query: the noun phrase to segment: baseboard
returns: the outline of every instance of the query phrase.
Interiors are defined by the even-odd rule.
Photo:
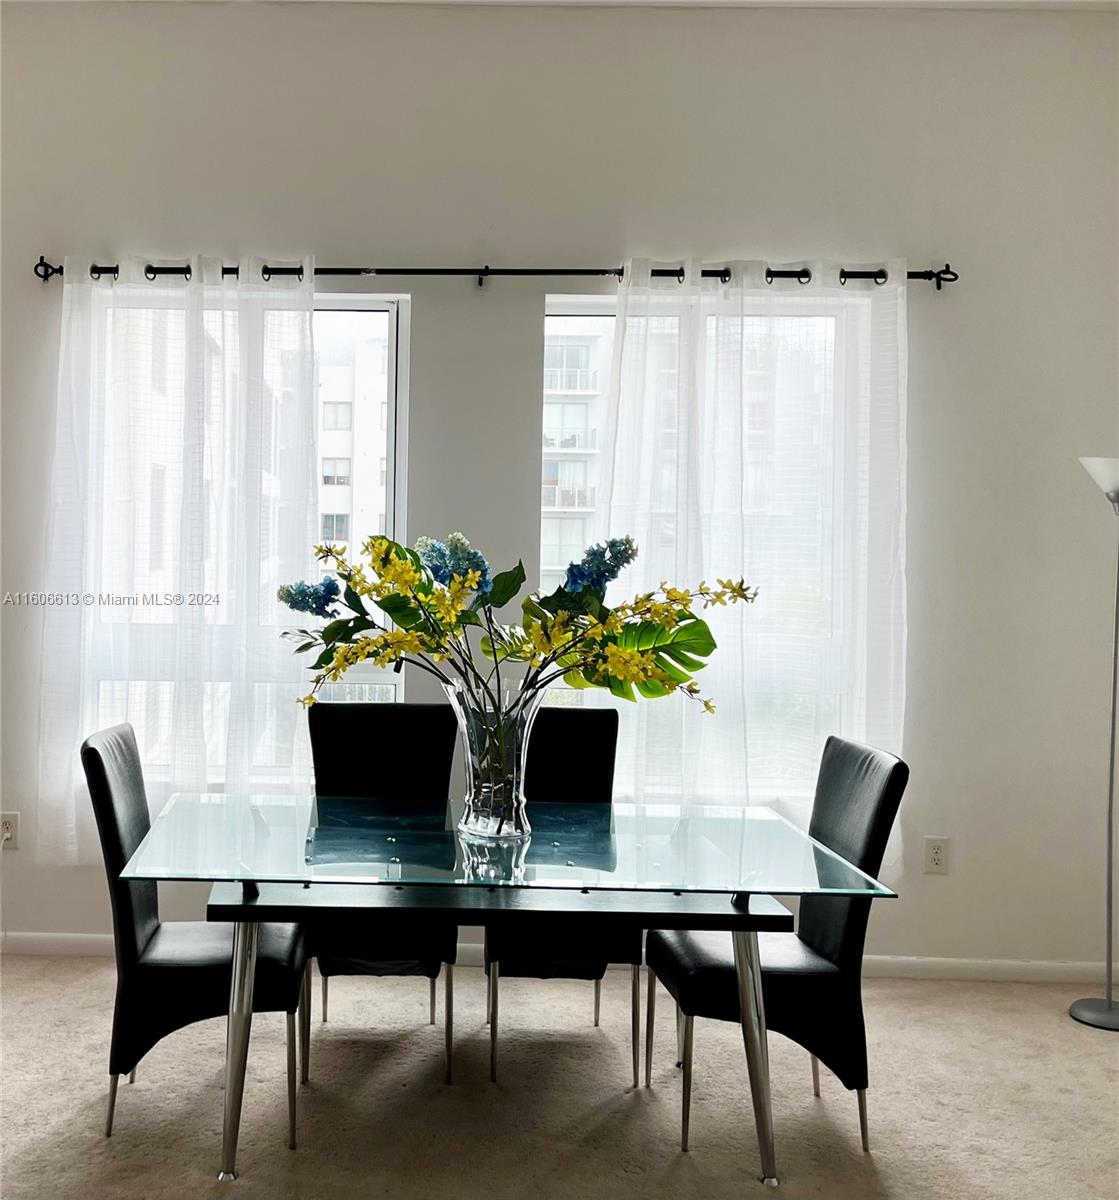
[[[945,958],[877,955],[869,955],[864,958],[864,977],[871,978],[930,979],[981,982],[1100,983],[1104,975],[1104,964],[1091,962]],[[113,957],[113,937],[108,934],[79,934],[36,932],[10,932],[3,935],[0,952],[16,955]],[[476,941],[460,941],[458,951],[458,965],[477,968],[483,964],[482,944]]]
[[[1102,983],[1105,968],[1103,962],[981,959],[868,955],[864,957],[863,977],[1001,982],[1062,983]]]
[[[111,934],[56,933],[48,932],[5,932],[0,940],[0,953],[16,955],[114,957],[114,940]]]

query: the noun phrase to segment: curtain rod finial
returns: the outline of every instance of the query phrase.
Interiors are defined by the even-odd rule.
[[[64,269],[62,265],[55,266],[47,261],[43,255],[40,255],[38,262],[33,267],[34,274],[44,283],[48,281],[53,275],[62,275]]]

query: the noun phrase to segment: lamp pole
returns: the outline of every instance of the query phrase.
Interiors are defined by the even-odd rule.
[[[1117,692],[1119,688],[1119,535],[1117,535],[1116,578],[1112,655],[1108,801],[1106,829],[1106,909],[1105,994],[1103,998],[1092,997],[1077,1000],[1069,1008],[1070,1015],[1079,1022],[1100,1029],[1119,1031],[1119,1005],[1115,1004],[1113,971],[1114,905],[1115,788],[1116,782]],[[1082,464],[1101,488],[1119,519],[1119,459],[1081,459]]]

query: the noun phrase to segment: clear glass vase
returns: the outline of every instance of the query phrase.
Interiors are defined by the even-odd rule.
[[[524,763],[531,727],[543,695],[540,691],[527,696],[512,687],[496,695],[477,687],[468,690],[462,683],[443,684],[457,717],[462,736],[466,771],[465,810],[457,828],[475,838],[510,841],[525,838],[531,833],[523,790]]]

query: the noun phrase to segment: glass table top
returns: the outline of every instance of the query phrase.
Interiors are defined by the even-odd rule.
[[[183,793],[172,796],[121,873],[125,879],[323,883],[373,883],[797,895],[818,894],[890,896],[896,895],[768,808],[663,804],[529,803],[533,833],[522,843],[486,843],[456,831],[461,805],[454,802],[387,804],[362,798]]]

